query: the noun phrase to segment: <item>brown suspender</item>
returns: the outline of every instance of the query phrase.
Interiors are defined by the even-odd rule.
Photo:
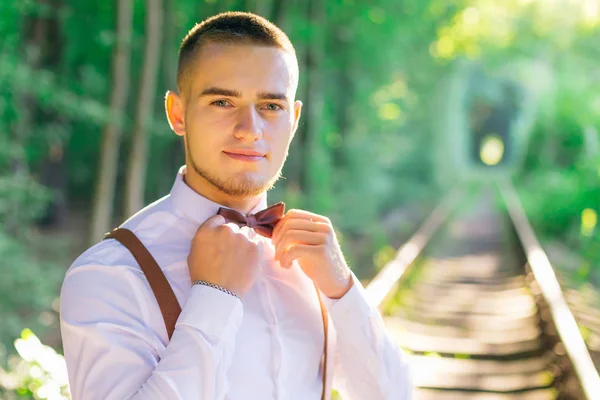
[[[181,308],[171,287],[162,271],[158,265],[154,258],[134,233],[127,229],[119,228],[106,235],[105,239],[113,238],[118,241],[130,251],[146,276],[148,281],[157,301],[165,323],[169,340],[172,337],[175,327],[176,322],[181,312]]]
[[[171,287],[164,274],[151,254],[134,233],[127,229],[123,228],[117,228],[106,235],[104,239],[115,239],[129,250],[146,276],[157,301],[165,323],[169,340],[172,337],[178,317],[181,312],[181,308]],[[319,293],[318,289],[315,284],[320,305],[323,324],[324,334],[323,367],[323,387],[321,399],[326,400],[327,366],[328,320],[328,313]]]

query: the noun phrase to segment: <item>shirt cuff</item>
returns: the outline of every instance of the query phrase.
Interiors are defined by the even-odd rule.
[[[362,285],[352,272],[353,285],[345,295],[339,299],[332,299],[321,293],[322,298],[337,329],[347,326],[354,326],[361,321],[365,321],[377,310],[370,305],[367,299],[366,293]]]
[[[175,326],[185,325],[196,329],[217,338],[228,337],[227,333],[230,331],[236,332],[241,324],[243,313],[243,306],[241,300],[236,297],[214,288],[203,285],[193,285],[191,288],[184,306]]]

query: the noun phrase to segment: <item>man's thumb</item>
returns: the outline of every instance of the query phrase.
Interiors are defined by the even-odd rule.
[[[205,221],[202,225],[203,227],[206,226],[211,228],[215,228],[225,224],[226,220],[223,216],[217,214],[211,217]]]

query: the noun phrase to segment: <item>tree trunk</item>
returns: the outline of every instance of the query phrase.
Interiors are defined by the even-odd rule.
[[[117,0],[117,24],[116,31],[117,41],[113,55],[112,70],[113,84],[110,102],[110,113],[119,118],[110,118],[103,134],[103,141],[95,193],[91,228],[89,242],[93,244],[102,238],[103,234],[109,231],[112,225],[113,202],[117,176],[120,141],[122,130],[121,126],[123,111],[126,106],[129,89],[129,80],[133,10],[133,0]]]
[[[18,117],[10,132],[11,144],[14,149],[20,149],[9,156],[9,165],[15,181],[20,181],[23,187],[28,186],[24,183],[31,179],[29,165],[27,161],[25,150],[31,137],[35,119],[38,109],[38,103],[31,87],[23,88],[14,87],[15,100]],[[39,0],[31,15],[25,15],[22,20],[22,40],[24,51],[24,63],[30,74],[34,74],[41,66],[46,46],[48,45],[46,39],[50,18],[38,12],[45,6],[52,7],[48,0]],[[26,223],[30,222],[30,218],[26,218],[27,214],[27,206],[18,201],[9,202],[10,212],[6,212],[5,230],[12,235],[18,235],[22,233]],[[15,199],[20,198],[16,195]]]
[[[165,23],[164,30],[164,34],[162,40],[163,45],[162,46],[165,50],[165,57],[163,57],[163,78],[165,82],[165,86],[170,90],[176,91],[177,89],[176,81],[177,75],[177,58],[178,48],[177,44],[180,39],[178,38],[175,17],[175,13],[176,9],[173,1],[165,1],[164,18]]]
[[[324,74],[325,38],[325,7],[324,0],[309,0],[309,19],[311,23],[310,38],[307,54],[307,73],[308,77],[307,98],[307,130],[306,145],[304,155],[304,164],[306,171],[304,186],[308,201],[308,206],[318,212],[326,212],[329,197],[326,192],[328,190],[329,176],[328,154],[323,137],[325,133],[323,121],[324,115],[324,86],[325,82]]]
[[[176,4],[171,1],[166,1],[164,5],[164,25],[162,43],[163,41],[164,56],[162,57],[163,79],[162,87],[172,91],[177,92],[177,84],[176,80],[177,72],[177,63],[178,43],[180,39],[177,31],[175,18]],[[170,190],[173,182],[173,172],[178,166],[182,165],[184,158],[184,152],[179,149],[183,141],[178,137],[172,134],[172,141],[162,148],[161,147],[160,156],[164,163],[164,167],[158,177],[160,182],[156,186],[157,190],[156,194],[161,195]]]
[[[43,212],[36,221],[36,225],[56,229],[62,227],[66,222],[68,214],[68,168],[66,160],[64,142],[69,139],[61,135],[55,135],[42,134],[33,139],[48,145],[47,152],[41,163],[37,168],[40,183],[51,191],[51,198],[45,206]],[[47,71],[59,71],[62,59],[62,54],[64,47],[64,38],[59,14],[63,4],[63,0],[52,0],[48,3],[52,11],[47,14],[47,25],[42,34],[43,40],[39,66]],[[41,127],[42,131],[66,131],[67,122],[65,116],[60,114],[58,110],[41,106],[37,107],[36,119],[34,124]]]
[[[272,16],[273,6],[273,0],[246,0],[246,9],[251,12],[261,16],[270,20]]]
[[[335,54],[336,62],[340,65],[346,66],[335,74],[337,79],[335,92],[336,116],[336,120],[338,135],[338,142],[332,152],[332,163],[337,167],[342,168],[347,167],[346,150],[343,144],[351,125],[350,117],[351,100],[353,97],[354,81],[351,76],[353,69],[353,60],[349,51],[343,50]],[[347,49],[350,42],[346,39],[348,35],[344,33],[346,29],[345,27],[339,27],[336,35],[333,36],[332,46],[337,49]]]
[[[144,194],[148,152],[148,134],[147,129],[150,116],[151,117],[155,102],[159,67],[160,65],[162,29],[164,14],[162,0],[146,0],[146,39],[142,75],[140,84],[130,153],[128,161],[125,201],[125,217],[131,216],[144,206]]]
[[[218,2],[220,9],[219,7],[220,12],[230,11],[237,10],[238,6],[238,1],[236,0],[223,0]],[[243,2],[243,0],[242,0],[242,4]]]
[[[291,193],[291,197],[299,197],[298,193],[304,193],[304,185],[306,181],[306,170],[305,159],[307,128],[308,111],[307,97],[308,99],[308,88],[307,56],[309,44],[306,40],[300,40],[295,44],[295,48],[299,66],[300,76],[296,97],[304,103],[302,112],[302,116],[293,140],[290,146],[289,154],[284,166],[283,175],[285,178],[286,190]],[[291,1],[288,4],[289,13],[296,14],[304,16],[307,24],[309,20],[308,15],[308,8],[303,1]],[[296,204],[297,208],[305,205],[303,204]]]
[[[272,21],[282,30],[287,33],[289,26],[289,19],[288,17],[289,13],[288,11],[294,0],[274,0],[272,8]]]
[[[43,57],[45,49],[48,27],[50,20],[48,17],[42,17],[38,15],[24,17],[23,28],[25,63],[32,73],[38,69],[43,61]],[[34,117],[37,107],[37,103],[33,94],[27,89],[16,96],[18,105],[19,117],[12,136],[15,144],[21,148],[25,148],[28,139],[31,133]],[[29,174],[29,168],[22,154],[20,153],[14,153],[11,162],[13,172],[15,176],[24,177]],[[38,3],[40,7],[50,6],[49,0],[40,0]]]

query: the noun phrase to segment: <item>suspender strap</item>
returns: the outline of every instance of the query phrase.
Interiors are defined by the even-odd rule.
[[[117,228],[106,235],[104,239],[114,239],[118,241],[130,251],[146,276],[160,308],[166,327],[169,339],[172,337],[175,327],[176,322],[181,312],[181,308],[170,285],[161,269],[154,258],[134,233],[127,229],[123,228]],[[321,399],[326,400],[328,345],[328,311],[321,298],[319,288],[315,285],[316,289],[321,311],[324,333],[324,340],[322,378],[323,386]]]
[[[327,378],[327,372],[328,350],[328,312],[326,307],[323,302],[320,293],[320,291],[315,283],[316,289],[321,311],[323,325],[324,335],[323,363],[322,385],[323,385],[321,400],[326,400]]]
[[[165,323],[169,339],[172,337],[178,317],[181,312],[181,308],[169,283],[154,258],[134,233],[127,229],[122,228],[118,228],[105,236],[105,239],[115,239],[128,249],[134,257],[144,273],[148,281],[157,301]]]

